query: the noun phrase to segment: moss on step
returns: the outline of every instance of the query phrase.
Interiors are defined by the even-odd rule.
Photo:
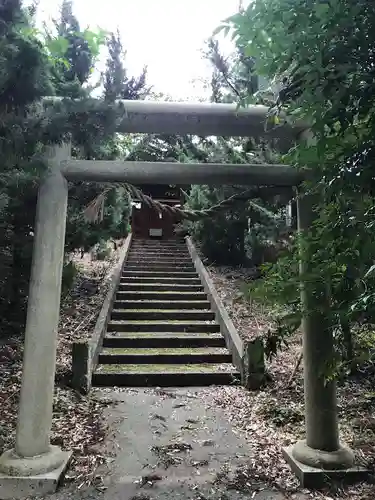
[[[226,348],[204,347],[200,348],[188,347],[181,348],[104,348],[100,354],[113,355],[149,355],[168,354],[166,355],[183,354],[228,354],[228,350]]]
[[[189,305],[208,304],[208,300],[199,300],[195,301],[189,300],[190,301],[171,300],[167,300],[147,299],[129,299],[125,300],[118,300],[118,302],[123,302],[130,303],[135,305],[137,304],[144,303],[163,304],[167,305],[172,304],[188,303]]]
[[[163,300],[145,299],[141,300],[125,299],[118,298],[115,302],[115,309],[119,309],[129,311],[151,311],[149,310],[156,311],[164,310],[171,311],[185,310],[192,311],[211,311],[209,302],[204,300],[200,301],[183,300]],[[152,309],[144,307],[139,308],[140,305],[146,305],[148,304],[152,305]]]
[[[196,310],[192,309],[172,309],[160,308],[154,309],[156,308],[149,309],[143,308],[139,309],[131,308],[122,308],[116,307],[113,309],[117,312],[126,313],[169,313],[173,314],[182,312],[187,314],[191,314],[196,315],[194,314],[200,313],[204,314],[208,312],[210,313],[213,312],[209,309],[200,309]]]
[[[213,325],[217,324],[215,320],[182,320],[184,319],[176,320],[155,320],[149,319],[151,320],[111,320],[111,324],[116,325],[122,325],[120,324],[129,325],[157,324],[159,325],[170,324],[185,325],[189,326],[190,325]]]
[[[137,290],[135,291],[124,291],[120,290],[118,291],[118,295],[120,298],[122,294],[133,294],[136,296],[149,295],[150,293],[154,293],[158,295],[169,294],[169,295],[174,294],[172,295],[178,296],[185,299],[186,296],[196,295],[199,294],[203,297],[207,297],[206,293],[203,291],[196,292],[186,291],[177,290],[177,291],[164,290],[148,291]],[[147,300],[152,300],[150,299],[144,299]]]
[[[183,339],[184,338],[189,337],[208,338],[206,339],[215,338],[223,338],[220,332],[215,333],[207,332],[123,332],[119,333],[111,332],[105,337],[110,338],[158,338],[158,339],[162,338],[174,337]]]
[[[135,373],[194,373],[235,373],[236,371],[235,367],[230,363],[217,364],[205,363],[199,364],[141,364],[143,365],[135,364],[107,364],[99,365],[95,373]]]
[[[190,295],[193,293],[199,293],[201,294],[205,292],[190,292],[187,290],[178,290],[171,292],[170,292],[167,290],[156,290],[156,292],[155,293],[163,295],[161,294],[166,293],[172,293],[175,295],[181,295],[182,297],[185,295]],[[142,290],[138,290],[140,291],[130,292],[132,293],[141,295],[143,293],[151,293],[149,292],[142,292]]]

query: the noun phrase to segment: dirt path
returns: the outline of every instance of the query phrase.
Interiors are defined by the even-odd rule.
[[[105,445],[113,458],[103,470],[105,489],[101,492],[92,487],[71,490],[63,487],[56,495],[48,496],[48,500],[89,499],[103,498],[107,500],[173,500],[177,499],[208,500],[282,500],[289,497],[280,492],[270,490],[259,480],[250,477],[247,483],[237,484],[236,469],[253,458],[251,447],[241,436],[235,433],[225,416],[224,411],[214,405],[213,388],[161,390],[147,389],[135,389],[123,391],[102,391],[106,398],[112,397],[117,405],[107,408],[107,417],[113,430]],[[298,495],[299,500],[307,498],[303,495]]]

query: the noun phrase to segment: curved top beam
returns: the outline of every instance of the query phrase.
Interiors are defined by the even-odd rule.
[[[279,139],[279,149],[286,149],[293,144],[301,132],[305,131],[309,127],[304,123],[299,122],[292,124],[287,121],[286,115],[279,116],[280,124],[274,125],[269,115],[269,108],[262,105],[252,105],[245,108],[238,108],[236,104],[179,102],[139,100],[118,100],[117,103],[122,111],[123,116],[120,118],[117,130],[124,133],[173,134],[207,136],[260,137],[267,139]],[[45,97],[44,104],[52,103],[63,99],[58,97]]]
[[[286,122],[286,117],[280,117],[282,124],[276,126],[271,123],[268,106],[255,105],[244,108],[239,108],[234,104],[212,103],[169,102],[141,101],[132,101],[120,100],[119,103],[124,107],[125,115],[120,124],[118,130],[122,132],[155,133],[160,134],[191,134],[203,136],[232,136],[278,138],[294,141],[300,132],[306,129],[305,124],[297,124],[293,126]]]

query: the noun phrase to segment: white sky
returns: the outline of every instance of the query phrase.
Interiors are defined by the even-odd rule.
[[[203,87],[198,83],[192,84],[198,79],[209,77],[210,73],[207,64],[202,60],[200,52],[203,47],[204,42],[223,19],[237,12],[240,2],[235,0],[74,0],[74,11],[80,22],[82,28],[99,26],[107,30],[115,30],[119,28],[127,55],[126,66],[131,74],[137,75],[144,65],[148,65],[148,83],[154,85],[154,90],[163,92],[175,98],[197,98],[204,95]],[[58,12],[60,0],[39,0],[39,18],[46,20]],[[227,38],[222,46],[226,53],[231,51],[231,43]]]

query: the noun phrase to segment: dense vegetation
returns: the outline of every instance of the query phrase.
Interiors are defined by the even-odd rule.
[[[227,265],[258,265],[269,258],[274,259],[277,253],[276,242],[281,228],[285,228],[285,224],[276,224],[273,219],[253,209],[246,197],[242,202],[234,204],[213,218],[186,225],[194,238],[200,245],[202,253],[213,263]],[[207,41],[204,56],[212,65],[212,75],[210,83],[212,102],[235,102],[250,98],[256,103],[264,102],[265,93],[259,89],[259,77],[255,72],[255,58],[246,57],[240,47],[229,57],[225,57],[221,54],[218,42],[212,38]],[[195,140],[195,150],[189,152],[185,160],[212,163],[272,163],[278,160],[274,145],[253,138],[239,139],[219,137]],[[228,186],[216,187],[205,185],[203,186],[192,186],[186,205],[191,209],[205,209],[249,187],[241,186]],[[291,194],[287,192],[276,193],[269,189],[256,189],[251,200],[273,211],[276,217],[281,218],[285,211],[285,206]]]
[[[1,77],[0,112],[1,117],[0,218],[1,229],[0,244],[0,310],[3,334],[19,331],[24,319],[32,250],[33,230],[38,183],[44,168],[40,155],[43,146],[69,138],[72,142],[73,156],[87,158],[111,159],[126,155],[129,148],[122,138],[116,139],[113,129],[118,111],[112,103],[116,97],[141,98],[148,93],[144,71],[139,78],[128,78],[124,66],[122,46],[118,35],[81,29],[69,0],[63,0],[60,18],[52,26],[41,32],[34,24],[35,8],[23,8],[19,0],[7,0],[0,5],[0,37]],[[127,233],[130,201],[126,192],[120,187],[111,193],[105,208],[103,221],[99,224],[88,224],[83,215],[83,209],[100,191],[100,187],[89,183],[70,185],[66,241],[67,257],[74,250],[87,250],[112,238],[124,237]],[[104,79],[103,102],[91,100],[92,84],[90,78],[100,51],[106,44],[109,54]],[[39,104],[42,97],[55,95],[63,98],[57,106]],[[72,276],[71,266],[67,266],[65,276],[68,286]]]
[[[314,282],[324,281],[331,293],[326,312],[334,330],[339,359],[349,361],[351,368],[366,342],[366,354],[373,352],[373,337],[370,326],[374,321],[374,272],[375,246],[372,233],[374,209],[374,177],[373,173],[375,125],[374,86],[375,13],[370,2],[327,1],[319,0],[312,2],[277,0],[254,0],[248,7],[228,20],[222,28],[232,33],[237,45],[247,57],[254,58],[256,71],[275,81],[280,89],[273,111],[286,110],[293,118],[309,120],[315,139],[301,143],[286,155],[285,160],[292,164],[309,166],[313,175],[305,189],[316,195],[316,223],[305,243],[311,247],[310,280]],[[298,299],[297,252],[296,248],[268,269],[267,277],[257,289],[264,297],[290,308],[292,315],[287,317],[289,323],[282,322],[277,334],[284,335],[291,331],[290,324],[298,325],[300,304]]]

